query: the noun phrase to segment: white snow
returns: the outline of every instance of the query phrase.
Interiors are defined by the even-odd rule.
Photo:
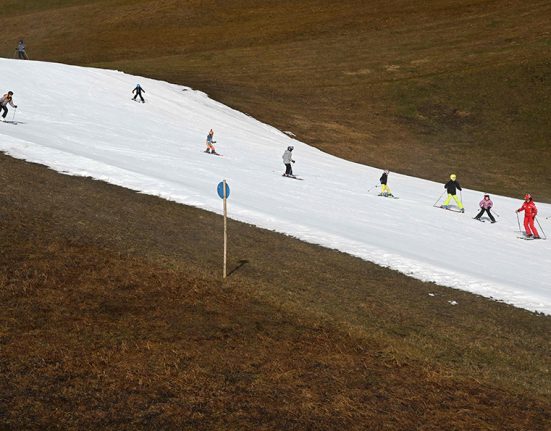
[[[14,102],[19,105],[15,118],[20,124],[0,124],[0,150],[14,157],[44,164],[64,173],[89,176],[122,186],[219,213],[223,205],[215,190],[218,182],[226,178],[231,189],[229,212],[231,218],[294,236],[303,240],[343,251],[416,278],[494,298],[524,308],[551,314],[551,241],[520,241],[515,210],[522,200],[492,195],[499,216],[497,224],[472,221],[482,195],[480,191],[463,189],[466,215],[434,208],[433,204],[443,192],[443,183],[437,183],[394,173],[390,174],[389,185],[400,200],[377,197],[377,188],[368,194],[368,189],[377,183],[382,170],[336,158],[295,140],[272,127],[210,99],[203,93],[180,86],[113,71],[37,62],[0,59],[0,92],[14,91]],[[282,154],[288,145],[294,145],[295,170],[305,181],[283,178]],[[210,128],[214,128],[217,149],[224,157],[203,154],[205,138]],[[551,231],[550,223],[544,219],[551,214],[551,204],[538,204],[542,226]],[[131,92],[138,82],[145,90],[146,104],[134,103]],[[460,172],[456,172],[459,181],[467,185]],[[14,111],[10,108],[7,120],[11,120]]]

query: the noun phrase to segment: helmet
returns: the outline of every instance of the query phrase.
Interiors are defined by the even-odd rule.
[[[289,146],[287,149],[289,150],[287,151],[293,151],[294,149],[294,147],[293,146]]]
[[[454,181],[455,181],[457,177],[456,176],[455,174],[451,174],[450,177],[451,180]]]
[[[10,96],[14,94],[12,91],[8,91],[8,95],[10,95]]]
[[[524,197],[525,200],[531,200],[532,198],[531,194],[526,194]]]
[[[383,171],[385,172],[383,173],[389,174],[389,170],[387,169]]]
[[[487,198],[485,197],[490,198],[490,195],[487,193],[485,193],[484,196],[484,198]]]

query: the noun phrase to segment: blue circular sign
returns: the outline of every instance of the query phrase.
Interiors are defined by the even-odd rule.
[[[217,190],[219,197],[223,199],[224,197],[224,183],[223,181],[219,183],[217,187]],[[229,198],[230,194],[230,190],[229,186],[226,181],[226,198]]]

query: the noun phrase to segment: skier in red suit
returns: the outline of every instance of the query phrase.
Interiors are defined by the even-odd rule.
[[[525,211],[524,223],[525,231],[528,238],[540,239],[539,235],[534,225],[535,218],[537,214],[537,209],[535,204],[530,194],[526,194],[524,198],[525,200],[521,208],[517,209],[516,212]]]

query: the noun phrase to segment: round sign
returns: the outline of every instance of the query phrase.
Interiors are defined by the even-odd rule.
[[[219,183],[217,187],[217,190],[219,197],[223,199],[224,197],[224,183],[223,181]],[[230,194],[230,190],[229,186],[226,181],[226,188],[225,192],[226,194],[226,198],[229,198]]]

